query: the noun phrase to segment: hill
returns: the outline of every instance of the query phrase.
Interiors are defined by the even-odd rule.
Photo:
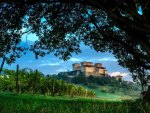
[[[110,99],[110,98],[113,99],[126,98],[124,99],[128,98],[132,99],[139,98],[140,96],[141,89],[140,88],[138,84],[132,82],[126,81],[117,80],[116,78],[108,76],[107,77],[101,76],[103,77],[96,77],[92,76],[86,77],[85,76],[81,75],[77,77],[75,77],[70,80],[70,78],[69,78],[65,75],[59,75],[55,78],[60,79],[62,79],[68,82],[70,82],[76,84],[82,85],[82,86],[95,92],[97,97]]]

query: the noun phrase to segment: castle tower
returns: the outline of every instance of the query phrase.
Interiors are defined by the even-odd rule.
[[[95,66],[97,68],[102,67],[102,64],[100,63],[95,63],[94,67]]]
[[[81,66],[93,66],[93,62],[87,62],[83,61],[85,62],[81,62]]]
[[[118,75],[114,77],[117,79],[115,80],[122,81],[123,80],[123,76],[119,75]]]
[[[94,75],[95,68],[94,67],[93,62],[81,62],[81,72],[87,77],[91,75]]]
[[[73,64],[72,65],[73,71],[80,70],[81,70],[81,67],[79,63],[75,63]]]
[[[78,73],[81,73],[87,77],[91,75],[94,76],[102,76],[103,74],[103,76],[107,75],[107,71],[105,67],[103,67],[101,63],[97,63],[93,64],[93,62],[88,62],[84,61],[84,62],[79,63],[81,64],[77,63],[72,64],[73,71],[77,72],[77,76],[78,75],[80,75]]]
[[[104,75],[108,75],[108,73],[106,69],[104,71]]]

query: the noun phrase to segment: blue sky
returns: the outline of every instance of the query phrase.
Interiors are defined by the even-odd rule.
[[[88,61],[96,63],[102,63],[103,66],[107,69],[109,74],[113,76],[120,74],[125,77],[123,78],[126,80],[131,80],[131,78],[129,75],[129,74],[128,70],[118,65],[117,59],[115,58],[113,54],[109,53],[105,53],[97,52],[93,50],[89,47],[82,44],[81,43],[81,48],[82,52],[80,54],[76,55],[77,54],[72,54],[72,58],[67,61],[64,61],[54,56],[53,53],[44,57],[39,57],[36,61],[34,54],[31,52],[27,52],[27,54],[22,56],[22,58],[18,59],[17,59],[16,63],[13,64],[9,66],[6,63],[4,67],[10,69],[15,69],[17,64],[21,65],[20,66],[20,68],[24,68],[29,67],[27,68],[37,69],[44,73],[45,74],[56,74],[63,71],[71,71],[72,69],[72,64],[75,63],[79,63],[84,61]],[[35,43],[33,42],[38,39],[35,34],[29,34],[27,38],[27,45],[30,45],[31,43]],[[26,36],[25,34],[22,38],[22,43],[26,44]]]
[[[71,59],[67,61],[65,61],[61,60],[53,55],[53,53],[42,58],[41,57],[36,60],[34,54],[31,52],[27,52],[27,54],[22,57],[23,58],[17,59],[16,63],[9,65],[5,64],[4,67],[5,68],[11,69],[15,69],[17,64],[21,65],[20,66],[20,68],[26,68],[37,69],[44,73],[45,74],[56,74],[63,71],[71,71],[72,69],[72,64],[75,63],[79,63],[84,61],[88,61],[96,63],[102,63],[104,67],[108,70],[108,72],[111,76],[115,76],[119,74],[123,76],[125,80],[131,80],[131,78],[129,75],[129,71],[125,68],[124,68],[119,65],[118,64],[117,60],[112,53],[105,53],[97,52],[93,50],[89,47],[82,44],[81,47],[82,53],[78,54],[79,55],[73,54]],[[22,36],[22,41],[26,47],[29,43],[34,43],[35,40],[38,40],[38,36],[37,38],[35,34],[30,34],[27,36],[26,34]],[[141,7],[138,8],[138,12],[141,16],[143,13]],[[22,31],[25,31],[27,29],[22,29]],[[0,58],[0,64],[2,60]],[[27,44],[26,43],[26,37],[27,39]]]

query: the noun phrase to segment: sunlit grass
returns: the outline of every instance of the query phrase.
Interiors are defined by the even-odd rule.
[[[126,100],[134,100],[139,98],[140,97],[139,93],[141,92],[128,91],[126,95],[125,93],[120,91],[116,91],[113,93],[109,92],[111,91],[107,92],[103,92],[102,89],[104,88],[108,88],[109,90],[113,87],[109,86],[97,86],[97,88],[89,88],[85,86],[83,86],[90,90],[94,92],[95,92],[96,96],[97,97],[103,100],[119,101]]]
[[[101,98],[94,99],[90,98],[83,98],[77,97],[73,98],[65,96],[66,97],[56,97],[37,95],[21,94],[17,95],[12,93],[0,93],[0,113],[149,113],[150,109],[150,104],[141,102],[141,101],[123,101],[107,101]]]

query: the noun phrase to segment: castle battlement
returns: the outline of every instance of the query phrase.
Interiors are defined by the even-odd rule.
[[[89,62],[83,61],[85,62],[77,63],[72,64],[73,70],[74,71],[81,71],[81,73],[88,77],[88,76],[92,75],[93,76],[98,76],[107,75],[107,71],[105,67],[103,67],[101,63],[96,63],[94,64],[93,62]]]
[[[59,75],[67,75],[67,77],[71,79],[72,78],[80,76],[84,75],[83,76],[87,77],[91,76],[91,75],[95,77],[99,77],[103,76],[107,77],[109,76],[106,68],[104,67],[103,66],[101,63],[97,63],[89,62],[83,61],[85,62],[77,63],[72,64],[72,71],[64,72],[60,72]],[[122,81],[122,78],[124,78],[120,75],[119,75],[115,77],[116,79],[117,80]]]

